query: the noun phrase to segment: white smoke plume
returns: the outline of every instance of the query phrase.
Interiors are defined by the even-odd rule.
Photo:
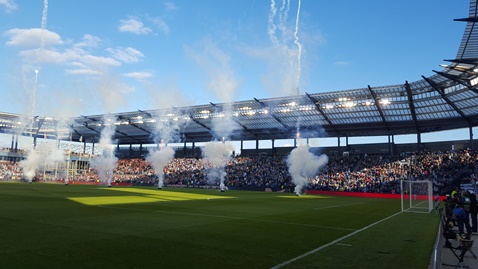
[[[228,103],[224,104],[222,108],[223,110],[220,112],[221,116],[214,117],[211,121],[212,123],[212,127],[213,135],[218,139],[229,139],[235,130],[239,129],[239,125],[234,120],[233,109],[232,104]]]
[[[96,170],[101,181],[106,183],[109,186],[111,186],[111,181],[113,177],[113,172],[116,166],[117,158],[115,155],[115,148],[113,138],[116,131],[115,123],[116,119],[113,115],[106,115],[103,122],[104,128],[101,133],[101,137],[98,146],[104,153],[100,156],[92,159],[91,164],[92,168]]]
[[[38,171],[46,166],[50,166],[54,165],[58,163],[65,162],[65,154],[63,150],[58,147],[56,141],[48,141],[40,144],[34,149],[28,155],[27,159],[23,160],[19,163],[20,167],[23,169],[23,173],[27,181],[31,182],[35,175],[41,171]]]
[[[209,162],[212,167],[208,172],[208,183],[213,184],[220,183],[220,188],[222,191],[225,190],[225,186],[224,182],[226,177],[225,166],[230,159],[231,155],[234,150],[234,146],[229,142],[225,142],[213,141],[205,144],[202,150],[202,154],[205,159]]]
[[[316,174],[319,169],[328,163],[328,156],[324,154],[319,156],[314,155],[309,151],[310,147],[308,146],[299,146],[292,150],[286,161],[289,169],[288,170],[292,178],[293,183],[296,185],[294,192],[298,195],[300,195],[303,189],[308,183],[308,178],[313,178]]]
[[[179,111],[167,110],[162,113],[158,115],[153,115],[156,120],[155,127],[153,133],[155,143],[161,143],[161,146],[159,150],[152,151],[145,159],[150,162],[158,178],[158,189],[161,189],[164,185],[164,169],[171,159],[173,159],[175,153],[173,149],[167,146],[168,143],[174,142],[178,140],[179,131],[181,127],[180,124],[181,123],[180,119],[181,115],[177,115],[176,113],[180,113]]]
[[[162,110],[158,113],[151,116],[155,119],[153,132],[152,137],[155,143],[159,143],[166,144],[176,142],[179,140],[179,132],[182,126],[183,122],[181,117],[184,115],[180,110],[168,109],[170,110]]]
[[[220,111],[217,111],[216,115],[212,120],[212,131],[214,136],[218,139],[228,139],[233,132],[239,128],[238,124],[234,121],[233,108],[231,104],[234,100],[239,86],[239,82],[232,67],[231,58],[227,53],[222,50],[213,42],[209,40],[206,40],[201,43],[203,46],[203,51],[197,52],[187,46],[185,49],[186,53],[193,59],[207,72],[209,79],[207,87],[223,104]],[[224,155],[229,157],[233,150],[228,153],[230,147],[234,147],[229,143],[211,142],[205,145],[203,155],[206,160],[212,163],[222,159],[221,164],[217,165],[209,173],[210,181],[220,181],[223,188],[225,176],[224,167],[226,161],[224,161]]]
[[[169,161],[173,159],[175,153],[173,149],[167,146],[159,150],[151,152],[148,156],[147,159],[151,164],[158,178],[158,185],[157,185],[159,189],[163,187],[164,185],[164,169],[169,162]]]

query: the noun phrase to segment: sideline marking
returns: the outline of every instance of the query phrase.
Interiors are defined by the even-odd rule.
[[[281,263],[270,268],[272,269],[276,269],[281,268],[293,262],[303,258],[318,251],[335,244],[343,240],[367,229],[389,219],[398,215],[402,213],[403,212],[399,212],[394,214],[376,222],[362,228],[342,237],[328,243],[301,255]]]

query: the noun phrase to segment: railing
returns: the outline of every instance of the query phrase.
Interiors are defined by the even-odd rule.
[[[441,220],[443,212],[443,210],[439,211],[438,212],[440,217],[440,221],[436,239],[433,249],[433,251],[430,264],[429,269],[441,269],[442,267],[442,260],[441,262],[443,239],[443,230]]]

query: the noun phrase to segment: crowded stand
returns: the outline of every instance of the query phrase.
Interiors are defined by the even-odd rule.
[[[433,181],[436,193],[443,194],[450,191],[452,187],[462,183],[475,184],[478,162],[478,151],[463,150],[458,152],[426,152],[403,155],[366,155],[330,156],[327,164],[318,171],[314,178],[309,178],[308,189],[334,191],[355,192],[400,193],[400,179],[419,180],[427,179]],[[291,191],[294,187],[286,162],[287,156],[237,156],[229,160],[225,166],[226,177],[224,183],[228,188],[245,189],[265,189]],[[173,158],[164,169],[164,186],[200,187],[204,188],[217,186],[219,182],[209,183],[207,175],[213,167],[205,158]],[[134,186],[154,186],[158,181],[155,171],[147,160],[140,158],[125,158],[117,161],[112,180],[112,184],[124,184]],[[18,164],[6,161],[0,161],[0,180],[19,180],[23,178],[22,170]],[[100,179],[93,168],[75,170],[68,180],[72,183],[99,183]],[[34,180],[53,180],[50,178],[43,178],[45,173],[38,170]],[[62,181],[66,180],[63,172],[60,179],[53,179]]]

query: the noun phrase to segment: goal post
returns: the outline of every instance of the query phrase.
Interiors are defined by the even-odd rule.
[[[400,184],[401,194],[401,211],[413,212],[420,213],[430,213],[434,209],[433,194],[433,182],[429,180],[417,180],[413,181],[407,180],[401,180]]]

